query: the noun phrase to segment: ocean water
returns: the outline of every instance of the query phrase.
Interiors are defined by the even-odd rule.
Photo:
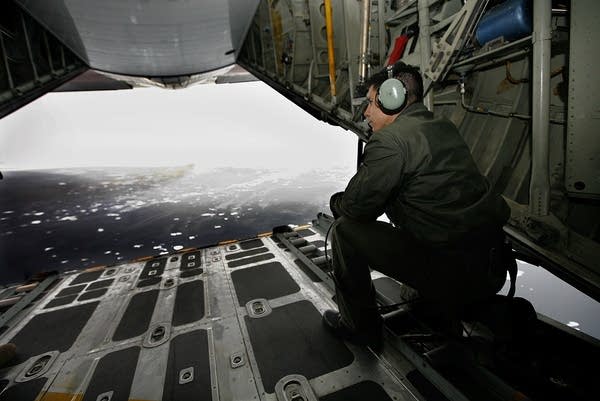
[[[198,171],[191,166],[160,168],[140,168],[70,169],[5,172],[0,185],[0,285],[21,282],[37,272],[54,270],[65,271],[128,261],[139,257],[169,253],[190,247],[203,247],[227,240],[249,238],[283,224],[306,224],[322,211],[328,212],[329,195],[344,188],[351,174],[347,169],[314,170],[301,173],[282,170],[227,168]],[[529,300],[539,312],[575,329],[600,338],[600,304],[543,269],[520,261],[516,295]],[[502,294],[508,290],[508,280]]]
[[[203,247],[227,240],[249,238],[283,224],[305,224],[314,219],[319,211],[327,210],[330,193],[343,189],[349,177],[343,170],[312,171],[303,173],[239,168],[224,168],[197,172],[191,165],[178,168],[76,169],[5,172],[0,185],[0,284],[19,282],[39,271],[65,271],[122,262],[145,256],[170,253],[189,247]]]

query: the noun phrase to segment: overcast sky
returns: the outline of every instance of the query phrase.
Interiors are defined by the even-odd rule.
[[[50,93],[0,120],[0,169],[34,169],[99,166],[175,166],[193,163],[200,170],[217,167],[280,168],[296,167],[306,169],[336,167],[353,168],[356,156],[356,136],[350,132],[317,120],[262,82],[234,84],[206,84],[180,90],[169,90],[154,88],[113,91]]]

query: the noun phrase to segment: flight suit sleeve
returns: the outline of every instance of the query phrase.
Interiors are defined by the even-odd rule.
[[[395,142],[389,135],[382,131],[373,135],[366,146],[363,161],[357,172],[352,178],[344,192],[335,194],[331,197],[330,207],[335,217],[344,216],[357,221],[371,221],[375,220],[384,213],[387,202],[401,182],[405,167],[406,159],[406,148],[400,143]]]

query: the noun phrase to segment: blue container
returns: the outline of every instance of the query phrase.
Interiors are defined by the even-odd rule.
[[[486,12],[481,19],[476,32],[476,36],[477,42],[481,45],[502,36],[507,41],[513,41],[530,35],[532,31],[532,0],[507,0],[507,1],[494,7]]]

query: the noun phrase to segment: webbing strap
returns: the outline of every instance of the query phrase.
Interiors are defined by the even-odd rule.
[[[517,264],[515,259],[513,255],[512,248],[507,244],[505,244],[505,265],[509,274],[510,280],[510,288],[506,296],[510,298],[514,297],[516,290],[517,268]]]
[[[510,278],[510,288],[507,295],[510,298],[514,297],[517,286],[517,261],[512,256],[512,250],[511,252],[511,257],[509,262],[508,260],[508,266],[506,266],[507,271],[508,269],[508,274]]]

